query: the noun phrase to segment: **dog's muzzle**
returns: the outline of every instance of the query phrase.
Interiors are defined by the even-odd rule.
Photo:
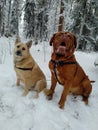
[[[18,56],[22,56],[21,51],[16,51],[16,53],[14,53]]]

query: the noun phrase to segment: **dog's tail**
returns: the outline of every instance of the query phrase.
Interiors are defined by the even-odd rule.
[[[95,83],[95,81],[93,80],[89,81],[92,83]]]

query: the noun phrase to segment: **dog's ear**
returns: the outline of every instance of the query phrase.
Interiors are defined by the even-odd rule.
[[[29,49],[32,45],[32,40],[31,40],[26,43],[26,44]]]
[[[49,44],[50,44],[51,47],[53,42],[55,35],[54,33],[50,40]]]
[[[74,37],[74,46],[76,49],[77,45],[77,40],[75,36]]]
[[[16,38],[15,44],[19,43],[20,41],[21,43],[20,37],[18,35]]]

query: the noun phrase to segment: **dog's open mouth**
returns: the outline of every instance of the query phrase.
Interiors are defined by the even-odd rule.
[[[67,43],[63,42],[57,47],[56,51],[56,55],[59,56],[64,56],[66,52],[66,44]]]
[[[66,47],[64,46],[66,46],[66,42],[61,42],[60,46]]]

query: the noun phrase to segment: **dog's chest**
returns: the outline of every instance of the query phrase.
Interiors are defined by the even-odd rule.
[[[63,68],[57,68],[59,67],[55,68],[56,69],[52,71],[55,71],[53,72],[55,76],[55,77],[59,84],[64,84],[64,77],[63,73],[64,73],[62,69]]]
[[[25,71],[15,68],[16,73],[17,77],[18,77],[22,80],[24,81],[25,79],[31,76],[31,71]]]
[[[63,74],[64,72],[62,67],[60,66],[56,66],[52,63],[53,64],[50,63],[49,67],[52,73],[52,75],[53,73],[55,77],[58,82],[63,83],[64,78]]]
[[[74,76],[75,70],[75,65],[73,68],[73,64],[71,65],[67,64],[69,65],[65,64],[67,65],[56,65],[52,62],[50,62],[49,67],[52,73],[55,77],[58,82],[62,84],[64,84],[66,80],[71,80],[72,81],[74,77],[73,74]]]
[[[56,73],[54,74],[58,76],[57,77],[60,81],[62,76],[62,71],[58,70],[58,68],[55,68],[54,73]]]

